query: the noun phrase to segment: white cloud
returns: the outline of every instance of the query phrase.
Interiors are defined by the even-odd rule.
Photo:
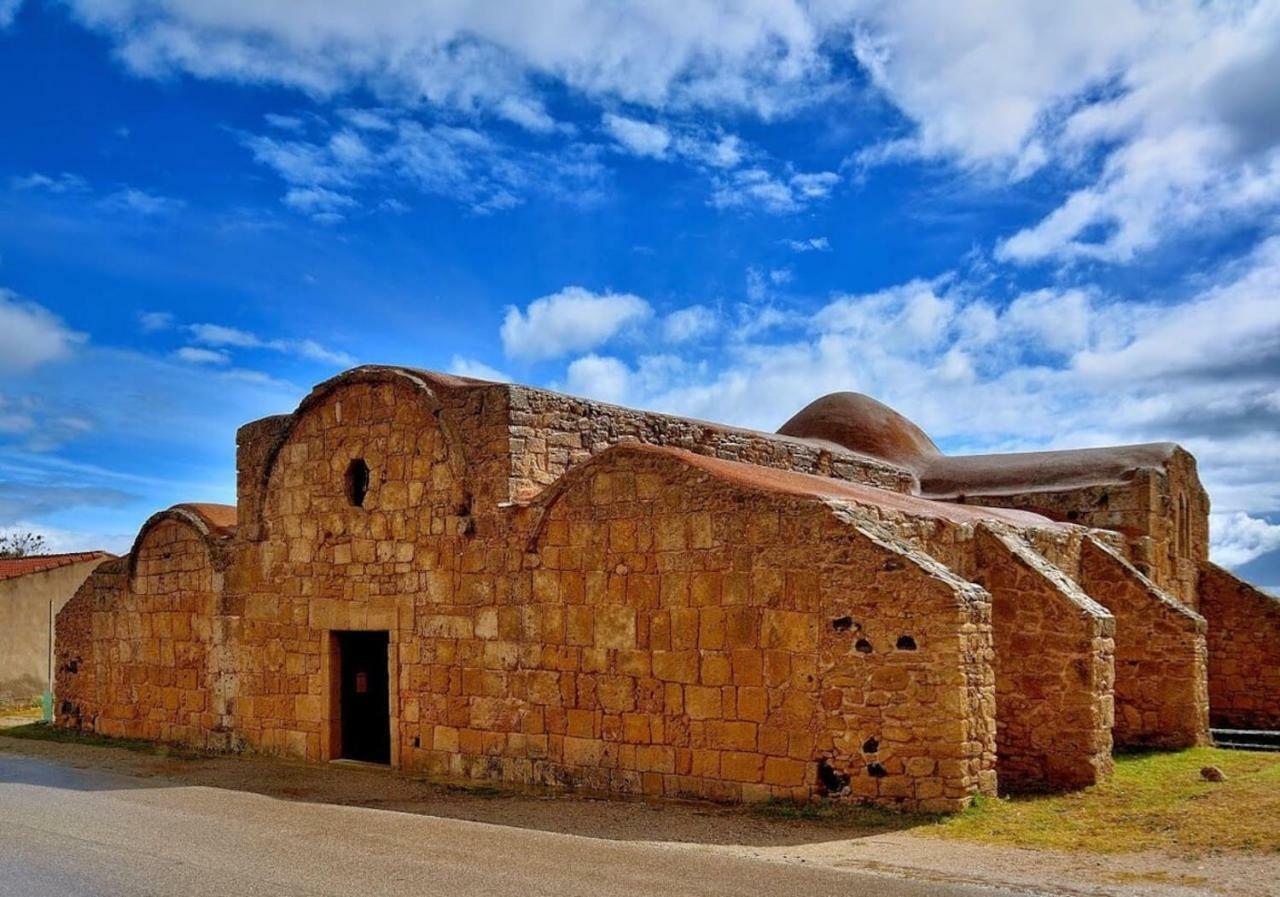
[[[199,347],[185,346],[175,351],[174,357],[187,363],[200,364],[223,365],[229,363],[230,359],[229,355],[224,352]]]
[[[275,128],[286,131],[302,131],[305,127],[305,123],[303,119],[297,116],[293,116],[275,113],[266,113],[263,117],[267,124]]]
[[[352,194],[363,189],[385,189],[388,178],[396,182],[398,189],[412,188],[427,194],[447,197],[470,207],[475,213],[486,214],[519,206],[530,193],[572,203],[590,203],[598,197],[603,170],[591,146],[572,146],[556,151],[517,150],[494,135],[469,127],[441,124],[430,125],[386,111],[342,109],[337,114],[344,124],[331,128],[322,121],[317,130],[330,129],[327,138],[284,140],[264,135],[247,135],[243,140],[258,162],[271,168],[290,186],[282,200],[288,207],[328,224],[340,220],[343,211],[360,204]],[[372,204],[384,207],[393,196]]]
[[[101,207],[109,211],[130,212],[145,216],[152,216],[174,212],[186,205],[182,200],[151,193],[133,187],[126,187],[103,198],[100,202]]]
[[[715,332],[719,325],[719,317],[713,309],[700,305],[694,305],[670,313],[663,320],[662,331],[666,341],[674,343],[684,343],[705,337]]]
[[[565,389],[571,394],[592,398],[605,402],[622,403],[626,401],[630,392],[631,373],[626,364],[616,358],[591,354],[574,360],[568,367]]]
[[[513,378],[504,372],[479,361],[454,354],[448,368],[448,373],[471,378],[496,382],[512,382]]]
[[[388,113],[384,110],[378,109],[346,108],[339,110],[339,115],[347,122],[360,130],[371,131],[392,131],[395,127]]]
[[[534,300],[523,313],[517,307],[509,307],[500,331],[504,350],[508,356],[530,361],[553,358],[572,352],[588,350],[603,344],[629,326],[642,322],[651,316],[652,310],[648,302],[633,294],[607,292],[598,294],[577,286],[570,286],[550,295]]]
[[[0,288],[0,370],[10,372],[23,372],[46,363],[69,358],[75,346],[85,342],[88,336],[69,329],[61,319],[42,306],[22,300],[10,290]]]
[[[782,243],[795,252],[800,253],[815,251],[825,252],[831,249],[828,238],[824,237],[814,237],[816,238],[798,239],[787,239]]]
[[[349,353],[330,349],[313,340],[307,339],[265,339],[253,333],[239,329],[208,323],[196,323],[185,327],[197,343],[217,348],[228,347],[251,349],[263,349],[292,355],[334,366],[349,367],[357,363]]]
[[[629,118],[607,112],[603,117],[602,122],[607,131],[622,148],[635,155],[662,158],[665,154],[672,141],[670,133],[660,125]]]
[[[833,172],[797,173],[778,177],[759,166],[737,170],[716,178],[710,204],[719,209],[754,207],[776,214],[796,212],[806,208],[810,203],[827,198],[841,179]]]
[[[168,312],[156,312],[144,312],[139,314],[139,324],[144,333],[151,333],[171,329],[175,323],[175,318],[173,314]]]
[[[392,0],[368,0],[357,8],[324,2],[258,6],[242,4],[192,5],[181,0],[71,0],[78,18],[115,40],[120,57],[137,73],[159,77],[176,70],[202,77],[287,85],[323,96],[363,87],[382,97],[425,102],[465,112],[484,110],[535,130],[547,128],[536,93],[538,81],[553,80],[582,95],[654,108],[736,108],[771,115],[824,98],[834,80],[820,45],[826,24],[793,0],[755,0],[732,7],[703,4],[620,3],[603,10],[572,0],[495,7],[488,4],[405,4]],[[524,106],[513,113],[512,98]]]
[[[0,0],[0,28],[5,28],[12,24],[24,0]]]
[[[962,166],[1019,180],[1048,165],[1058,166],[1083,184],[1043,219],[999,244],[997,259],[1022,263],[1085,259],[1121,264],[1198,224],[1220,226],[1280,205],[1280,113],[1273,78],[1280,63],[1280,8],[1273,3],[1151,5],[1131,0],[1081,0],[1000,8],[998,15],[983,5],[952,4],[940,9],[920,0],[864,4],[853,51],[877,85],[915,124],[913,132],[862,152],[861,162],[872,163],[924,157],[954,160]]]
[[[629,118],[611,113],[605,113],[602,121],[604,128],[622,148],[638,156],[651,156],[655,159],[660,159],[667,154],[667,147],[671,146],[671,134],[661,125]]]
[[[44,190],[50,193],[58,194],[87,192],[89,188],[87,181],[83,177],[67,172],[52,176],[36,173],[12,178],[10,183],[13,188],[19,190]]]
[[[1211,554],[1216,563],[1229,567],[1237,567],[1265,554],[1280,549],[1280,524],[1273,524],[1241,512],[1227,514],[1210,514],[1210,542]]]
[[[323,223],[333,223],[343,217],[340,211],[359,205],[352,197],[321,187],[296,187],[288,189],[282,201],[288,207],[307,215]]]

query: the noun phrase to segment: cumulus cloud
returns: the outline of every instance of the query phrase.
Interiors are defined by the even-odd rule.
[[[653,311],[648,302],[634,294],[608,292],[597,294],[578,286],[570,286],[550,295],[533,300],[524,312],[514,306],[508,308],[500,333],[505,352],[509,357],[530,361],[554,358],[573,352],[588,350],[600,346],[628,327],[648,319]]]
[[[1004,9],[995,17],[982,7],[954,3],[941,10],[922,1],[863,4],[853,45],[855,55],[881,91],[913,122],[912,131],[862,152],[862,163],[936,157],[1019,181],[1052,164],[1087,182],[1042,219],[999,244],[997,258],[1020,263],[1082,259],[1123,263],[1196,223],[1228,220],[1275,206],[1280,199],[1280,113],[1272,81],[1280,58],[1280,10],[1272,3],[1153,6],[1130,0],[1087,0]]]
[[[672,141],[670,133],[660,125],[629,118],[611,113],[606,113],[602,120],[603,125],[616,142],[624,149],[636,155],[660,158],[665,154]]]
[[[391,0],[370,0],[356,9],[324,2],[258,7],[230,4],[197,8],[177,0],[71,0],[71,8],[83,22],[111,36],[122,59],[137,73],[156,77],[179,70],[201,77],[286,85],[324,96],[363,86],[384,97],[406,97],[462,111],[484,110],[536,131],[548,127],[535,84],[549,78],[582,95],[653,107],[749,109],[768,116],[813,101],[831,81],[828,61],[820,51],[822,23],[793,1],[756,0],[733,8],[707,5],[683,6],[634,2],[597,10],[569,0],[495,8],[488,5],[407,5]]]
[[[0,288],[0,371],[15,372],[27,371],[40,365],[70,357],[75,346],[86,342],[87,335],[70,330],[60,318],[42,306],[23,300],[10,290]]]
[[[674,343],[683,343],[702,338],[715,332],[719,325],[719,317],[713,309],[700,305],[694,305],[670,313],[663,319],[662,330],[665,340]]]
[[[591,354],[574,360],[568,366],[565,388],[570,394],[586,396],[607,402],[621,403],[626,401],[630,391],[631,372],[626,364],[617,358],[599,356]]]
[[[510,382],[514,379],[505,372],[479,361],[454,354],[450,362],[448,372],[456,375],[494,382]]]
[[[1280,526],[1242,512],[1229,514],[1211,514],[1210,519],[1211,555],[1216,562],[1228,567],[1239,566],[1270,552],[1280,550]]]

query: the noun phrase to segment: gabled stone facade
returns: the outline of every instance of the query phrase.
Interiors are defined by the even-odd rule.
[[[904,809],[956,811],[981,793],[1086,786],[1109,773],[1113,745],[1181,746],[1206,741],[1211,700],[1236,722],[1276,726],[1277,694],[1244,699],[1242,670],[1276,644],[1280,621],[1265,596],[1230,585],[1230,575],[1207,565],[1206,502],[1189,455],[1173,446],[1052,455],[1008,464],[943,457],[920,430],[873,400],[841,394],[816,403],[774,435],[625,409],[543,391],[397,368],[361,367],[319,385],[294,413],[245,425],[238,435],[238,506],[181,505],[147,521],[129,557],[103,564],[58,617],[58,723],[109,734],[326,760],[359,755],[354,744],[376,729],[390,765],[440,775],[727,801],[837,794]]]

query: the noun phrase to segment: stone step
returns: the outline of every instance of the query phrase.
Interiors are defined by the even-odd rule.
[[[1213,741],[1217,747],[1231,749],[1274,751],[1280,751],[1280,731],[1231,729],[1215,729],[1210,730]]]

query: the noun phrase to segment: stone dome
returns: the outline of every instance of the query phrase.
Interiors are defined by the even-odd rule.
[[[912,470],[917,470],[926,462],[940,455],[939,449],[926,433],[911,421],[891,408],[869,396],[853,392],[837,392],[822,397],[812,402],[796,414],[777,431],[781,435],[823,441]]]

